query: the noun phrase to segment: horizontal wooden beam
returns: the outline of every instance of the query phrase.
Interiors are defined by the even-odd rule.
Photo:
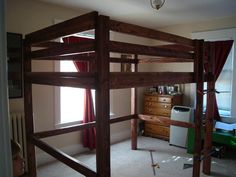
[[[142,55],[155,56],[167,57],[182,58],[193,59],[194,57],[193,53],[185,52],[180,52],[175,50],[169,49],[160,48],[152,46],[148,46],[137,44],[123,43],[125,42],[110,41],[109,46],[109,48],[111,52],[130,53]]]
[[[133,115],[124,116],[110,119],[110,124],[116,123],[129,120],[133,119],[137,119],[138,117],[139,116],[135,114],[131,114]]]
[[[62,46],[66,43],[57,42],[53,41],[45,41],[47,42],[37,43],[32,45],[32,47],[41,47],[46,48],[58,46]]]
[[[177,43],[189,46],[194,46],[194,44],[193,40],[183,37],[178,36],[176,35],[163,32],[143,27],[136,25],[125,23],[113,20],[110,20],[110,30],[122,33],[124,33],[137,36],[149,38],[163,41]]]
[[[163,57],[159,57],[161,58],[145,58],[139,59],[139,63],[171,63],[175,62],[177,63],[190,62],[194,62],[194,60],[193,59],[177,58],[173,58],[167,57],[169,58]]]
[[[161,48],[170,49],[178,51],[182,51],[189,52],[194,51],[194,46],[187,46],[179,44],[169,44],[165,45],[157,45],[157,47]]]
[[[139,114],[138,116],[141,120],[153,122],[160,123],[170,126],[171,125],[182,127],[189,128],[193,128],[195,127],[194,123],[191,123],[180,121],[170,119],[166,119],[165,117],[150,115],[145,115]]]
[[[47,137],[59,135],[73,132],[95,127],[96,122],[94,120],[93,122],[83,123],[77,125],[71,126],[69,126],[52,130],[39,132],[35,133],[34,134],[35,137],[40,138],[45,138]],[[132,119],[136,119],[139,117],[135,114],[132,115],[124,116],[110,119],[110,124],[111,124],[119,122],[126,121]]]
[[[60,86],[77,87],[94,89],[96,88],[95,83],[95,79],[96,75],[94,73],[90,73],[72,72],[32,72],[30,73],[25,73],[24,77],[25,81],[34,84],[47,85],[56,86]]]
[[[141,72],[137,73],[127,72],[114,72],[110,73],[110,88],[113,89],[125,88],[136,87],[141,87],[157,85],[173,84],[190,83],[194,83],[194,74],[191,72]]]
[[[110,57],[110,60],[109,61],[113,63],[134,63],[134,64],[138,63],[138,60],[136,59],[128,59],[122,58]]]
[[[66,44],[65,44],[61,46],[55,46],[50,48],[33,51],[30,53],[28,54],[30,55],[25,58],[32,58],[30,59],[39,58],[45,58],[55,56],[65,55],[68,54],[72,54],[84,52],[90,52],[95,50],[95,45],[94,41],[88,40],[90,41],[81,41],[80,43]]]
[[[84,176],[95,177],[97,176],[96,172],[95,172],[87,166],[82,162],[66,154],[60,150],[52,147],[47,144],[44,142],[40,140],[35,137],[32,137],[31,140],[32,143],[55,158],[62,162],[71,168],[80,173],[84,175]]]
[[[73,132],[82,130],[95,127],[96,122],[94,120],[93,122],[83,123],[77,125],[69,126],[65,127],[52,130],[46,131],[45,131],[34,133],[34,136],[40,138],[45,138],[47,137],[59,135]]]
[[[80,61],[91,61],[95,59],[95,53],[93,52],[89,53],[87,53],[75,54],[70,55],[58,56],[47,57],[39,58],[34,58],[31,60],[54,60],[52,61],[57,60],[65,60]]]
[[[26,45],[28,46],[35,43],[38,43],[51,40],[57,38],[72,34],[77,33],[95,28],[95,24],[98,13],[96,12],[92,12],[74,18],[54,25],[26,35],[25,40]]]

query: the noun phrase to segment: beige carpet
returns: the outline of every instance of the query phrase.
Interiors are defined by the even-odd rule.
[[[130,149],[130,140],[128,140],[115,144],[111,146],[111,159],[112,177],[151,177],[155,176],[160,177],[192,177],[192,168],[183,169],[184,164],[192,164],[192,156],[186,153],[186,149],[180,148],[173,146],[169,146],[168,142],[157,139],[146,137],[139,137],[138,142],[138,150],[134,151]],[[212,163],[212,176],[219,177],[236,177],[236,158],[229,155],[227,155],[221,159],[213,158]],[[83,176],[63,164],[59,162],[49,164],[45,165],[38,168],[38,177],[79,177]],[[80,160],[86,164],[92,169],[96,170],[96,165],[94,152],[90,152],[79,155],[75,157]],[[159,165],[159,168],[156,167],[153,169],[152,165],[150,149],[152,151],[153,163]],[[207,175],[201,174],[201,177],[205,177]]]

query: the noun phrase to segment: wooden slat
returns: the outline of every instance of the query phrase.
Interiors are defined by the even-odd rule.
[[[192,72],[154,72],[156,73],[150,72],[146,72],[134,73],[128,72],[124,73],[120,72],[113,72],[111,73],[110,74],[110,88],[113,89],[124,88],[137,87],[152,86],[157,84],[157,83],[161,85],[170,84],[190,83],[194,83],[194,76]]]
[[[69,126],[57,129],[45,131],[34,133],[34,136],[38,138],[44,138],[59,135],[73,132],[95,127],[96,123],[95,121],[92,122],[84,123],[72,126]],[[133,115],[124,116],[110,119],[109,118],[110,124],[111,124],[120,122],[125,121],[132,119],[137,119],[137,115],[135,114]]]
[[[90,73],[72,72],[34,72],[30,73],[25,73],[24,78],[25,76],[25,82],[34,84],[49,85],[56,86],[60,86],[77,87],[94,89],[95,87],[95,75],[94,73]]]
[[[194,78],[195,76],[197,94],[196,95],[196,103],[195,120],[195,125],[194,148],[193,166],[193,170],[192,177],[198,177],[200,176],[200,172],[201,160],[200,162],[201,154],[201,131],[202,121],[203,101],[203,75],[204,71],[203,66],[203,41],[201,40],[195,40],[196,49],[195,53],[194,68]]]
[[[161,48],[170,49],[178,51],[183,51],[187,52],[194,51],[194,47],[192,46],[188,46],[177,44],[169,44],[167,45],[158,45],[157,47]]]
[[[130,59],[120,58],[110,57],[110,60],[109,61],[113,63],[138,63],[138,60],[136,59]]]
[[[145,58],[139,59],[139,63],[168,63],[179,62],[177,63],[184,62],[194,62],[194,61],[193,59],[177,58],[172,58],[168,57],[168,58],[161,57],[159,58]]]
[[[38,138],[43,138],[53,136],[69,133],[76,131],[78,131],[90,128],[95,127],[95,123],[96,123],[94,120],[93,122],[89,122],[84,124],[82,124],[71,126],[66,127],[53,130],[38,132],[33,135]]]
[[[109,48],[111,52],[130,53],[142,55],[157,56],[165,57],[180,58],[193,59],[193,55],[194,56],[192,53],[175,51],[175,50],[160,48],[151,46],[147,46],[138,44],[133,44],[121,42],[114,41],[110,41],[109,46]]]
[[[153,39],[161,40],[163,41],[177,43],[189,46],[194,46],[193,40],[183,37],[178,36],[176,35],[163,32],[143,27],[136,25],[125,23],[113,20],[110,20],[110,29],[113,31],[130,34],[130,35],[134,35],[142,37],[145,37]]]
[[[53,148],[44,142],[34,137],[32,137],[31,140],[35,145],[46,152],[52,156],[65,164],[78,172],[86,176],[92,177],[96,177],[97,176],[96,172],[95,172],[83,163],[80,161],[66,154],[60,150],[55,148]]]
[[[96,64],[98,69],[96,69],[98,77],[97,81],[96,100],[96,140],[97,144],[96,151],[96,158],[97,172],[99,177],[111,177],[110,146],[110,135],[109,116],[110,112],[109,91],[109,69],[110,71],[109,64],[109,42],[108,44],[109,38],[109,17],[105,16],[99,16],[97,19],[97,23],[95,33],[96,46],[97,60]]]
[[[92,12],[74,18],[54,25],[26,35],[25,41],[28,45],[36,43],[41,43],[39,42],[47,41],[64,36],[72,34],[77,33],[95,28],[95,20],[98,15],[98,13],[96,12]]]
[[[94,59],[95,59],[95,53],[93,52],[89,53],[75,54],[69,55],[59,56],[53,57],[55,56],[51,57],[35,58],[32,60],[66,60],[81,61],[90,61]]]
[[[47,42],[37,43],[32,45],[32,47],[41,47],[46,48],[58,46],[62,46],[66,44],[64,43],[52,41],[45,41]]]
[[[38,51],[33,51],[29,54],[30,56],[28,57],[32,59],[37,58],[45,58],[54,56],[58,56],[63,55],[77,53],[85,52],[89,52],[94,51],[95,47],[94,41],[81,41],[83,42],[72,44],[65,44],[62,46],[57,46],[45,49],[37,50]]]
[[[145,115],[139,114],[138,117],[142,120],[152,122],[160,123],[164,124],[168,126],[172,125],[182,127],[189,128],[193,128],[196,126],[192,123],[191,123],[180,121],[168,119],[166,119],[166,117],[157,116],[151,115]]]

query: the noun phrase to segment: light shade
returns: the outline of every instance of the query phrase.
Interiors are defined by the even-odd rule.
[[[153,8],[157,10],[159,9],[164,5],[165,1],[166,0],[150,0],[150,3],[152,7]]]

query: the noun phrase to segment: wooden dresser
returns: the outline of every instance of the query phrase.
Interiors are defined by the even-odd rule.
[[[163,117],[167,119],[170,119],[171,114],[171,110],[174,105],[182,105],[182,95],[178,94],[179,95],[162,95],[155,93],[145,93],[144,98],[144,114],[150,115],[154,115]],[[156,123],[148,121],[145,121],[144,129],[144,133],[146,136],[150,136],[168,140],[169,139],[169,135],[170,127],[167,125],[163,123]]]

